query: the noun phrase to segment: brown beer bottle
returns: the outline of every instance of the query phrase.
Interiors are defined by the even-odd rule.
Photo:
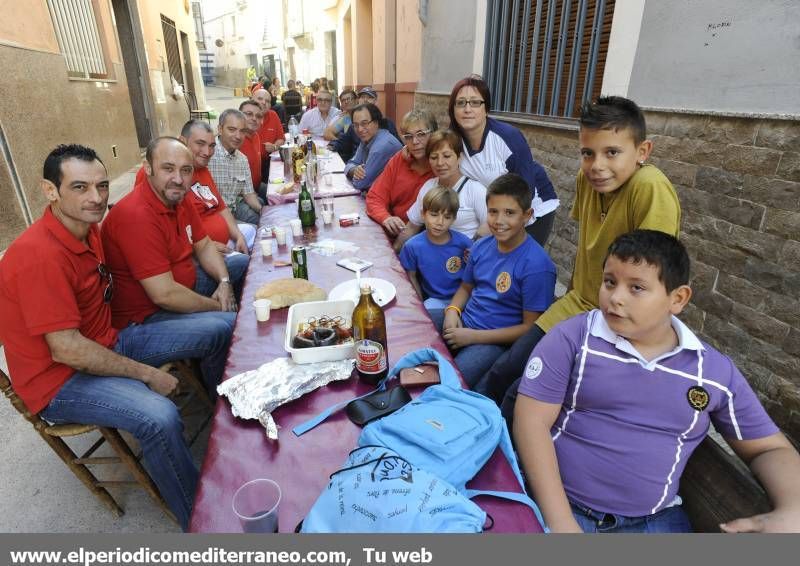
[[[386,325],[383,311],[372,298],[372,288],[368,285],[361,285],[360,300],[353,312],[352,318],[353,332],[355,342],[356,370],[361,381],[374,386],[388,374],[388,359]]]

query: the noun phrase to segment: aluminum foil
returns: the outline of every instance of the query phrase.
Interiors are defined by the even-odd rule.
[[[354,366],[354,359],[306,364],[296,364],[289,356],[265,363],[257,369],[241,373],[221,383],[217,388],[218,393],[228,398],[234,416],[245,419],[258,419],[266,431],[267,437],[274,440],[278,439],[278,427],[271,414],[278,407],[331,382],[348,379]]]

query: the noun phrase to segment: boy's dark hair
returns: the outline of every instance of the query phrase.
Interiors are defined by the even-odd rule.
[[[603,129],[617,131],[624,129],[630,129],[636,145],[641,144],[646,138],[646,124],[644,114],[634,101],[620,96],[601,96],[594,102],[587,102],[581,108],[579,123],[581,128],[596,129]]]
[[[78,159],[82,161],[89,162],[98,161],[105,167],[103,162],[92,148],[77,144],[61,144],[51,151],[45,160],[43,167],[43,178],[54,184],[57,189],[60,189],[60,184],[63,179],[63,173],[61,169],[62,162],[69,159]]]
[[[521,176],[513,173],[507,173],[498,177],[488,186],[486,199],[488,203],[490,197],[494,195],[504,195],[511,196],[519,205],[523,211],[530,210],[532,203],[532,196],[531,191],[526,182]]]
[[[604,264],[611,255],[625,262],[631,262],[637,264],[644,262],[657,268],[659,280],[663,283],[668,293],[682,285],[688,284],[690,272],[690,259],[685,247],[676,237],[659,231],[643,229],[638,229],[616,238],[609,248]]]
[[[425,194],[422,203],[422,208],[424,212],[440,212],[449,213],[456,217],[460,206],[458,194],[453,190],[449,188],[437,185]]]

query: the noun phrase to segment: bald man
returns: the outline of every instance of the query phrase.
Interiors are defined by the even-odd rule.
[[[113,326],[121,330],[132,324],[144,326],[156,322],[173,324],[175,333],[209,334],[222,343],[229,343],[236,315],[236,300],[249,259],[245,254],[234,254],[223,257],[206,233],[201,220],[193,205],[184,198],[191,185],[194,168],[194,156],[178,138],[162,137],[154,140],[148,145],[144,167],[145,174],[134,187],[133,191],[118,202],[109,213],[102,227],[102,236],[107,265],[114,282],[115,292],[111,302]],[[223,374],[227,345],[222,355],[201,360],[201,370],[209,388],[212,392]]]

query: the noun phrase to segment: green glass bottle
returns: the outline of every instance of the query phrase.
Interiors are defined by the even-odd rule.
[[[298,215],[303,229],[315,226],[316,218],[313,199],[308,190],[305,178],[303,178],[301,186],[301,191],[298,198]]]

